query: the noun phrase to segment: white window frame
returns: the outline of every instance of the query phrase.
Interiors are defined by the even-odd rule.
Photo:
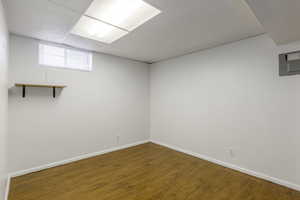
[[[61,69],[75,70],[88,72],[92,71],[93,61],[93,56],[92,52],[81,50],[61,45],[45,43],[39,43],[39,50],[38,48],[39,54],[39,66],[46,67],[56,68]],[[64,50],[64,65],[53,65],[45,63],[43,58],[44,56],[44,49],[43,51],[44,46],[56,47],[61,48]],[[73,66],[67,64],[67,62],[68,56],[67,58],[68,53],[67,52],[68,50],[82,52],[82,53],[86,53],[88,57],[88,65],[83,68],[77,68]]]

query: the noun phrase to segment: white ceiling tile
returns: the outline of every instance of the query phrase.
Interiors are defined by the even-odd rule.
[[[49,1],[67,8],[79,13],[83,14],[92,2],[94,0],[49,0]]]
[[[266,31],[277,44],[286,44],[295,41],[300,40],[300,28],[299,24],[300,12],[299,13],[300,7],[300,0],[247,0],[248,4],[253,10],[258,19],[264,27]]]
[[[8,26],[10,32],[40,39],[47,40],[55,42],[60,42],[64,40],[65,36],[70,30],[74,24],[80,16],[80,15],[73,12],[65,8],[52,3],[46,0],[28,0],[24,1],[14,0],[6,0],[6,6],[8,9]]]

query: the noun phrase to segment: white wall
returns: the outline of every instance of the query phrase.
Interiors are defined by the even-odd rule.
[[[7,127],[7,76],[8,54],[8,34],[5,19],[4,9],[3,8],[2,1],[0,1],[0,199],[4,199],[5,188],[6,184],[6,159],[7,161],[6,154],[6,147]]]
[[[10,42],[10,52],[9,85],[11,86],[16,82],[43,83],[57,83],[66,84],[68,87],[62,91],[56,99],[51,98],[51,89],[27,88],[26,98],[21,98],[21,89],[13,87],[9,91],[9,134],[8,141],[9,171],[13,172],[26,169],[88,153],[96,152],[106,149],[149,139],[149,80],[148,65],[146,64],[108,55],[94,54],[94,67],[92,72],[86,72],[39,67],[38,62],[38,41],[12,35]],[[118,144],[117,136],[120,136]]]
[[[264,35],[227,45],[157,63],[150,66],[151,88],[151,140],[171,145],[222,161],[287,181],[291,183],[300,185],[300,128],[299,124],[300,114],[300,76],[278,77],[278,51],[292,49],[292,45],[278,48],[268,36]],[[230,156],[229,149],[233,149],[234,157]]]

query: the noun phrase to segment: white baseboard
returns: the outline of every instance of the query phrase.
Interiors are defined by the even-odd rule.
[[[151,142],[180,152],[199,158],[225,167],[244,173],[255,177],[269,181],[273,183],[281,185],[295,190],[300,191],[300,185],[295,184],[288,181],[279,179],[262,173],[247,169],[240,167],[236,165],[224,162],[207,156],[203,155],[187,150],[171,145],[156,141],[151,140]]]
[[[5,195],[4,200],[8,200],[8,199],[10,188],[11,177],[12,176],[8,175],[6,185]]]
[[[31,173],[43,170],[50,168],[59,166],[67,164],[73,162],[88,158],[100,155],[111,152],[127,148],[150,142],[149,140],[144,140],[146,141],[141,141],[125,145],[108,149],[97,152],[90,153],[82,155],[68,159],[51,163],[45,165],[39,166],[32,168],[15,172],[9,174],[9,177],[15,177],[20,176]]]

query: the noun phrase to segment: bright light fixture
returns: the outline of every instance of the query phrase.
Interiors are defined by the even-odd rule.
[[[91,5],[87,10],[85,14],[86,15],[90,16],[109,23],[118,27],[120,27],[126,30],[131,31],[152,18],[159,14],[161,11],[141,0],[94,0]]]
[[[161,11],[141,0],[94,0],[83,16],[80,19],[71,32],[71,33],[85,37],[91,39],[100,41],[106,43],[110,43],[120,38],[144,23],[157,15],[161,13]]]
[[[95,40],[106,43],[111,43],[116,40],[129,33],[125,31],[97,20],[84,16],[82,16],[75,26],[71,32],[71,33],[87,38],[94,40]]]

